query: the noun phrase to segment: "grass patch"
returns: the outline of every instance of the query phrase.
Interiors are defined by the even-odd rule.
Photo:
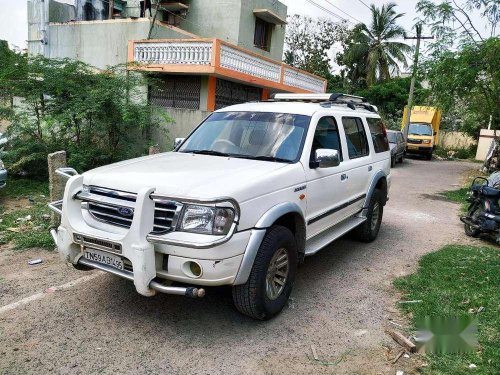
[[[447,191],[440,192],[439,194],[447,199],[452,202],[459,203],[461,206],[461,210],[459,210],[463,213],[466,212],[468,207],[470,203],[467,200],[469,196],[468,194],[470,190],[471,189],[467,186],[468,187],[463,187],[459,189]]]
[[[394,280],[395,287],[404,293],[404,300],[422,300],[422,303],[398,305],[402,310],[410,315],[415,329],[416,321],[426,316],[459,316],[476,314],[478,321],[478,338],[480,347],[477,352],[464,354],[428,355],[429,366],[422,370],[426,374],[500,374],[500,258],[500,250],[486,247],[480,247],[449,245],[436,252],[425,255],[420,259],[418,271],[414,274]],[[473,371],[467,367],[472,363],[478,366]],[[481,307],[485,307],[481,313],[475,313]]]
[[[26,179],[21,179],[9,178],[6,188],[0,190],[0,244],[13,243],[16,249],[24,249],[36,247],[50,249],[54,248],[53,240],[48,232],[50,220],[43,216],[49,214],[49,210],[46,205],[49,201],[49,194],[48,183]],[[31,220],[26,220],[27,216],[31,216]]]

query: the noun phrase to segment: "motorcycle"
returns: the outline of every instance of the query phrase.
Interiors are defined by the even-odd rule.
[[[471,237],[478,237],[482,234],[488,235],[494,237],[496,242],[500,245],[500,207],[499,203],[500,195],[500,172],[492,174],[489,178],[477,177],[473,180],[470,190],[470,195],[468,200],[470,203],[466,215],[460,218],[464,225],[465,234]],[[484,183],[479,183],[480,180]]]

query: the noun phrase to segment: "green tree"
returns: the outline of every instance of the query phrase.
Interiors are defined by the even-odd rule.
[[[405,14],[395,12],[396,4],[391,2],[383,5],[379,8],[372,4],[370,7],[372,19],[370,25],[362,23],[358,25],[353,29],[344,46],[345,50],[341,57],[342,61],[350,71],[348,75],[354,78],[358,78],[363,70],[366,78],[366,83],[369,87],[379,81],[384,81],[391,78],[391,73],[399,72],[399,64],[406,68],[407,64],[405,53],[410,53],[413,49],[406,44],[395,40],[404,36],[404,29],[396,21]]]
[[[499,10],[500,4],[499,0],[443,0],[438,3],[431,0],[419,0],[416,6],[417,11],[421,14],[421,21],[428,26],[436,37],[435,41],[432,45],[432,49],[436,52],[446,51],[452,47],[463,46],[469,44],[478,44],[484,42],[485,36],[494,37],[496,34],[496,26],[500,19],[500,14]],[[479,12],[482,17],[486,22],[486,27],[481,28],[474,24],[469,13],[473,11]]]
[[[286,32],[285,43],[284,62],[298,68],[320,76],[326,78],[331,78],[332,47],[336,43],[344,39],[348,31],[346,23],[336,23],[326,19],[313,19],[310,17],[298,15],[289,17]]]
[[[1,64],[0,69],[0,92],[17,98],[12,109],[0,111],[0,117],[12,122],[8,129],[9,140],[9,150],[4,159],[12,173],[20,173],[43,178],[47,175],[46,157],[48,153],[62,149],[68,151],[69,163],[80,171],[143,154],[150,138],[150,130],[157,125],[160,119],[154,107],[148,104],[143,88],[148,84],[141,74],[126,74],[126,67],[120,66],[101,71],[79,61],[50,59],[38,56],[29,58],[20,54],[21,60],[11,59],[14,64],[24,67],[17,73],[11,64]]]
[[[486,128],[491,120],[492,129],[498,129],[500,122],[500,69],[500,38],[490,38],[482,42],[475,44],[468,44],[456,51],[444,51],[435,54],[422,66],[432,89],[432,102],[444,110],[445,114],[449,112],[460,119],[461,130],[477,137],[481,128]]]

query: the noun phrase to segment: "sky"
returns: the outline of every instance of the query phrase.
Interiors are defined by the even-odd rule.
[[[0,0],[0,38],[8,41],[12,44],[22,48],[26,48],[27,32],[27,0]],[[380,6],[389,0],[312,0],[317,4],[327,9],[341,17],[348,19],[354,23],[361,21],[366,23],[370,22],[370,11],[364,4],[368,5],[373,4]],[[309,16],[330,18],[333,20],[339,20],[339,18],[332,15],[310,3],[305,0],[279,0],[288,6],[288,15],[298,14],[309,15]],[[406,30],[411,31],[416,16],[415,5],[418,0],[393,0],[397,5],[397,11],[405,14],[400,23]],[[481,18],[479,14],[471,13],[471,17],[474,23],[479,25],[480,30],[484,31],[485,22]],[[59,0],[62,2],[69,2],[72,0]],[[218,1],[216,0],[204,0],[207,1]]]

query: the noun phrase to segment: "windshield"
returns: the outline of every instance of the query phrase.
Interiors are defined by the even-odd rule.
[[[413,123],[409,125],[409,132],[407,132],[411,135],[417,135],[432,136],[433,134],[431,126],[427,124],[423,124]]]
[[[396,133],[391,132],[387,132],[387,135],[389,143],[397,143],[397,138]]]
[[[293,162],[298,161],[310,120],[309,116],[279,113],[251,112],[218,112],[213,114],[192,133],[183,144],[178,151],[188,153],[196,153],[220,156],[227,156],[283,162]]]

